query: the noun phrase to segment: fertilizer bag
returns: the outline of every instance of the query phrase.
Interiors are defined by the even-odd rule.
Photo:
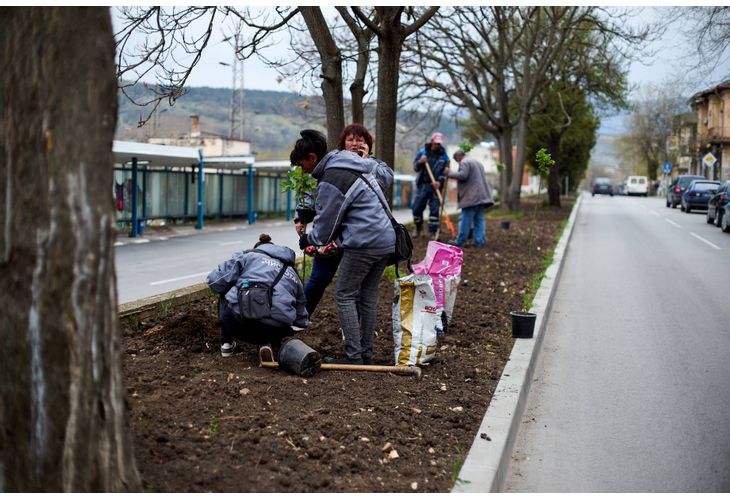
[[[434,358],[437,348],[437,335],[436,328],[440,321],[430,274],[412,274],[395,280],[395,295],[392,314],[394,347],[395,365],[400,366],[416,365],[428,362]]]

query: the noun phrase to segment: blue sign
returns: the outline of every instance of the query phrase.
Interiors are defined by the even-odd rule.
[[[665,173],[669,173],[671,169],[671,163],[669,162],[665,162],[663,166],[663,169]]]

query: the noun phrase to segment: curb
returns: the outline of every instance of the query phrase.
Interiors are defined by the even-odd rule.
[[[582,193],[576,201],[569,217],[568,224],[555,249],[552,263],[548,268],[533,301],[531,312],[537,315],[534,338],[528,339],[515,339],[511,354],[498,383],[496,389],[456,480],[452,493],[469,493],[502,492],[516,437],[533,377],[534,370],[543,339],[546,322],[562,269],[564,258],[583,196]]]

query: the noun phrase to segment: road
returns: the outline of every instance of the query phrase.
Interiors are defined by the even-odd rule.
[[[730,236],[705,222],[705,212],[687,214],[665,207],[662,198],[584,197],[553,306],[506,481],[505,491],[517,492],[730,492],[730,308],[727,291],[730,280]]]
[[[220,263],[229,258],[237,250],[252,248],[262,232],[271,235],[273,243],[289,246],[299,254],[298,245],[298,238],[295,232],[293,223],[282,220],[262,221],[250,226],[243,222],[229,224],[218,227],[211,225],[206,226],[206,230],[189,235],[163,239],[141,237],[135,242],[129,239],[123,242],[118,242],[115,251],[118,298],[120,304],[162,293],[169,292],[204,281],[205,277]],[[393,214],[400,223],[412,220],[411,210],[398,210]]]

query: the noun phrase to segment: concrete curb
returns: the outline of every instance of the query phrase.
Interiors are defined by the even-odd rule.
[[[462,466],[457,480],[452,490],[453,493],[469,493],[502,492],[517,433],[533,377],[533,373],[542,342],[545,327],[561,272],[564,258],[582,199],[581,194],[573,207],[564,232],[556,247],[553,258],[553,262],[548,268],[533,301],[531,312],[537,315],[534,338],[528,339],[515,339],[510,358],[504,369],[489,406]]]

